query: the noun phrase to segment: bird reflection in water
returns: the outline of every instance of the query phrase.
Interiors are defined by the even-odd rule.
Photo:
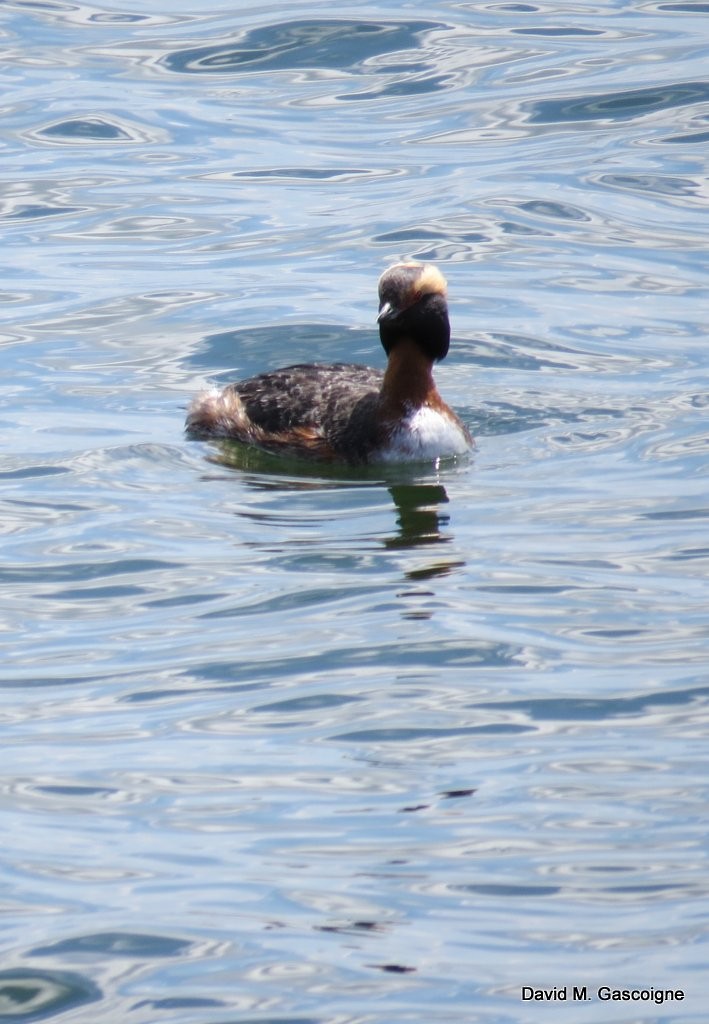
[[[384,543],[388,549],[413,549],[426,546],[448,544],[453,538],[445,530],[450,521],[450,516],[440,508],[450,502],[445,488],[439,483],[395,485],[389,488],[396,507],[398,532]],[[396,594],[406,604],[401,616],[406,619],[429,619],[434,615],[430,600],[435,598],[434,592],[416,585],[428,580],[447,576],[465,564],[462,560],[452,557],[438,558],[404,570],[404,579],[414,585]]]
[[[391,486],[389,490],[394,502],[397,512],[398,533],[386,541],[386,546],[391,548],[402,547],[412,547],[428,544],[446,543],[449,538],[442,533],[442,528],[449,524],[449,516],[441,510],[441,506],[447,504],[449,500],[446,490],[441,484],[401,484]]]
[[[365,483],[369,479],[374,483],[383,483],[381,471],[371,467],[350,468],[329,466],[327,478],[322,476],[322,467],[299,460],[286,460],[246,445],[229,441],[219,441],[205,461],[247,473],[249,485],[259,490],[276,491],[314,491]],[[409,477],[408,481],[388,484],[396,515],[396,531],[382,541],[384,547],[390,551],[449,544],[454,539],[448,530],[450,518],[444,507],[450,502],[446,489],[440,482],[414,482]],[[466,564],[458,558],[439,558],[424,565],[406,570],[403,576],[409,580],[423,580],[447,575]],[[286,466],[298,472],[290,476],[283,475]]]

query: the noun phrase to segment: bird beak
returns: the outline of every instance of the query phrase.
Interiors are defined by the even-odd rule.
[[[388,319],[394,319],[399,312],[388,300],[380,305],[377,322],[381,322]]]

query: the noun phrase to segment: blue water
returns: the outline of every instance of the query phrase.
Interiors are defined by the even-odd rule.
[[[709,676],[709,359],[706,332],[709,7],[703,2],[525,3],[284,3],[16,0],[0,3],[2,456],[0,879],[0,1021],[144,1024],[664,1024],[706,1022],[709,997],[707,799]],[[375,332],[377,275],[402,256],[436,261],[449,280],[454,340],[438,384],[478,438],[470,464],[365,472],[322,470],[185,439],[184,406],[201,386],[303,359],[383,363]],[[600,999],[599,987],[644,991],[644,1000]],[[523,1000],[523,986],[556,991],[557,1001]],[[685,995],[658,1003],[652,989]]]

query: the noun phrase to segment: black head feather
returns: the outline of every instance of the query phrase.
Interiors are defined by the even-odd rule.
[[[379,282],[379,295],[380,303],[378,320],[381,341],[387,356],[399,341],[406,339],[413,340],[432,361],[442,360],[447,355],[450,341],[450,328],[446,295],[446,282],[438,270],[430,264],[404,263],[394,265],[384,272]]]

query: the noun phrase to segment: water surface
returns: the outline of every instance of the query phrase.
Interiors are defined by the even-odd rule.
[[[2,2],[2,257],[2,741],[1,803],[3,921],[0,1020],[196,1024],[529,1024],[554,1017],[579,1024],[700,1024],[707,1000],[706,750],[709,685],[706,278],[707,4],[698,3],[557,4],[553,3],[209,4]],[[391,470],[327,470],[185,439],[184,408],[197,388],[303,359],[383,363],[374,325],[376,276],[402,256],[437,261],[449,280],[454,340],[438,384],[478,438],[470,463]],[[599,1001],[598,987],[683,990],[683,1001]],[[555,1005],[521,999],[522,987],[569,989]]]

